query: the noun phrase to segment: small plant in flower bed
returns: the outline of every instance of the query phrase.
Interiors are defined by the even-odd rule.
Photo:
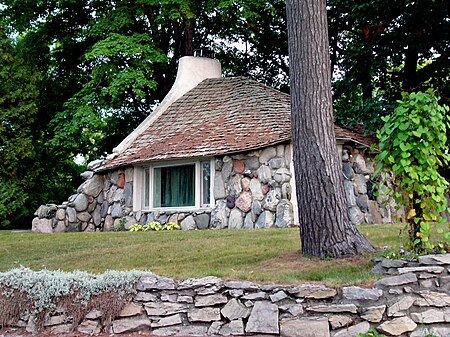
[[[419,256],[416,252],[407,250],[402,246],[401,245],[398,249],[394,249],[387,246],[383,246],[385,247],[382,247],[381,256],[385,258],[392,259],[403,259],[401,258],[408,259],[415,259]]]
[[[169,222],[163,225],[156,221],[153,221],[149,223],[144,225],[138,224],[131,225],[129,228],[129,231],[136,231],[134,232],[141,231],[146,231],[153,230],[153,231],[170,230],[168,231],[179,229],[181,228],[177,223],[173,222]]]
[[[392,259],[417,259],[420,255],[439,254],[445,254],[450,252],[450,246],[448,242],[444,243],[439,243],[433,246],[436,248],[426,249],[419,253],[413,250],[409,251],[403,246],[401,246],[397,249],[392,249],[387,246],[382,247],[381,256],[385,258]]]

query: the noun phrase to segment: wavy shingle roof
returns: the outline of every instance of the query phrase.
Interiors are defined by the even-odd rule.
[[[103,169],[107,169],[150,161],[158,160],[179,159],[222,155],[252,150],[287,141],[291,139],[290,104],[290,96],[245,77],[233,77],[231,78],[218,78],[205,80],[169,106],[155,122],[135,139],[127,149],[112,159],[104,163]],[[336,139],[353,140],[364,145],[370,145],[370,141],[367,137],[342,128],[336,127]]]

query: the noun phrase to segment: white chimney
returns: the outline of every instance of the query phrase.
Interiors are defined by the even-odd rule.
[[[221,65],[219,61],[210,58],[190,56],[186,56],[179,59],[177,74],[174,84],[169,92],[162,101],[148,117],[113,150],[114,153],[121,153],[145,130],[174,102],[183,95],[195,87],[204,80],[210,78],[222,78]]]

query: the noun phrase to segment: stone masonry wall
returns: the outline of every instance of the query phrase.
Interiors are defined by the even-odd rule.
[[[60,205],[41,205],[36,212],[32,224],[33,231],[46,233],[84,231],[90,232],[95,231],[110,231],[114,225],[118,229],[121,219],[125,219],[125,225],[129,226],[137,221],[132,217],[133,177],[133,168],[129,168],[124,170],[113,171],[106,174],[94,174],[94,170],[100,166],[103,161],[96,161],[89,164],[88,170],[81,175],[86,181],[78,187],[76,194],[70,196],[68,200]]]
[[[280,285],[262,285],[246,281],[226,281],[212,276],[194,279],[178,280],[149,274],[141,278],[136,287],[136,293],[132,301],[127,304],[112,323],[111,332],[117,334],[139,331],[151,331],[153,335],[174,336],[219,336],[242,335],[298,337],[354,337],[372,327],[389,336],[425,337],[429,334],[442,337],[450,337],[450,254],[424,256],[414,261],[379,259],[375,268],[379,272],[388,272],[391,276],[377,281],[372,288],[352,286],[337,289],[318,284]],[[45,328],[58,334],[68,333],[71,328],[71,318],[61,309],[46,318]],[[102,313],[95,310],[86,315],[77,329],[80,333],[97,334],[102,328]],[[17,325],[32,331],[33,325],[30,316],[24,313],[23,318]]]
[[[374,169],[371,157],[363,152],[348,145],[343,147],[342,157],[344,184],[344,192],[347,200],[349,216],[351,221],[355,226],[364,223],[375,224],[392,223],[394,219],[394,215],[401,218],[401,213],[395,210],[395,204],[393,200],[386,200],[385,196],[376,196],[375,193],[380,187],[380,182],[373,180]]]
[[[72,231],[106,231],[119,228],[122,224],[126,228],[135,223],[145,224],[155,220],[161,223],[174,222],[180,224],[183,230],[202,229],[225,229],[287,227],[296,226],[294,214],[293,195],[294,180],[291,168],[291,151],[290,144],[280,144],[251,152],[215,158],[213,191],[215,206],[211,209],[202,209],[190,212],[160,211],[143,211],[133,212],[133,168],[122,169],[102,174],[93,172],[102,165],[102,161],[94,161],[88,165],[88,170],[81,175],[86,180],[68,200],[60,205],[43,205],[36,211],[32,226],[33,231],[46,233]],[[363,223],[388,223],[393,221],[391,216],[395,205],[384,206],[380,197],[375,198],[371,192],[373,168],[369,157],[349,146],[345,146],[342,153],[344,188],[349,209],[350,220],[356,225]]]
[[[216,204],[211,215],[211,228],[250,229],[256,228],[289,227],[294,225],[293,206],[291,202],[292,192],[291,179],[292,175],[290,170],[291,156],[289,143],[276,146],[268,147],[263,150],[220,158],[215,160],[214,197]]]

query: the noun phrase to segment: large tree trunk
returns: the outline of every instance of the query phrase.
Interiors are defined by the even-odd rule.
[[[304,254],[322,257],[338,257],[349,256],[373,250],[372,246],[349,221],[343,188],[341,161],[338,154],[333,125],[333,120],[327,26],[325,0],[287,0],[287,21],[288,25],[292,114],[292,134],[294,162],[302,248]]]

